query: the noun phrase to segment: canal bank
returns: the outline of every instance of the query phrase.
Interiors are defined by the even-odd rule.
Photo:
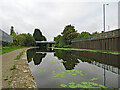
[[[34,80],[34,78],[30,70],[27,59],[26,53],[27,49],[30,49],[28,48],[22,48],[24,49],[20,49],[7,53],[2,55],[2,88],[37,88],[37,86]],[[23,55],[19,58],[21,59],[15,60],[22,51],[24,53],[22,53]]]
[[[88,49],[84,49],[72,48],[54,48],[52,49],[61,50],[67,50],[80,51],[85,51],[94,52],[98,53],[96,52],[101,53],[105,53],[110,54],[119,55],[120,53],[120,52],[118,52],[110,51],[112,52],[108,51],[110,52],[103,50],[96,50]]]

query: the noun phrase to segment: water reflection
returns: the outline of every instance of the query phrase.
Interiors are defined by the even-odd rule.
[[[28,50],[27,51],[27,56],[28,62],[31,62],[33,60],[34,61],[34,65],[39,65],[42,61],[43,57],[44,59],[47,54],[46,52],[54,52],[51,48],[49,49],[45,48],[43,49],[37,48],[33,48]]]
[[[66,70],[70,70],[74,69],[76,65],[79,65],[77,64],[81,62],[79,61],[85,62],[96,65],[97,66],[106,70],[110,71],[114,73],[119,74],[119,72],[120,72],[118,68],[120,68],[120,61],[118,60],[120,57],[120,55],[107,54],[101,53],[90,52],[84,51],[70,51],[58,50],[54,50],[45,48],[43,49],[34,48],[32,49],[27,50],[27,56],[28,62],[31,62],[33,60],[35,65],[39,65],[42,61],[43,57],[44,59],[47,54],[47,52],[55,52],[54,55],[55,56],[60,60],[64,60],[62,62]]]
[[[119,69],[117,68],[120,68],[120,60],[119,62],[120,55],[107,54],[103,53],[88,52],[86,51],[87,52],[83,51],[84,52],[79,51],[75,51],[75,52],[71,54],[76,57],[82,61],[85,62],[90,62],[88,63],[93,64],[106,70],[108,70],[117,74],[119,74]]]
[[[76,57],[73,57],[72,55],[72,51],[67,51],[55,50],[55,52],[54,56],[57,56],[59,58],[57,59],[62,59],[63,61],[62,62],[66,70],[70,70],[74,69],[75,65],[77,65],[79,62]]]
[[[119,64],[120,64],[118,59],[120,58],[120,55],[116,55],[99,53],[83,51],[68,51],[60,50],[44,49],[40,49],[35,48],[27,50],[27,54],[28,62],[32,62],[28,64],[32,67],[31,68],[32,72],[35,77],[39,87],[53,87],[58,86],[58,82],[60,85],[61,81],[70,82],[74,80],[77,82],[87,81],[94,77],[99,77],[101,78],[97,81],[96,82],[100,83],[105,86],[110,87],[119,87],[118,84],[118,75],[120,72],[120,68]],[[78,75],[74,76],[75,77],[74,79],[69,76],[68,75],[66,76],[70,78],[68,79],[64,79],[63,81],[61,78],[59,82],[59,80],[54,78],[50,72],[54,70],[57,72],[64,72],[67,70],[73,70],[71,69],[80,70],[85,73],[87,73],[88,76],[82,77],[81,79]],[[36,73],[37,70],[46,70],[46,73],[42,73],[40,74]],[[53,64],[51,64],[51,62],[56,62]],[[34,65],[41,65],[39,66],[35,66],[34,68]],[[62,70],[58,70],[58,68],[60,69]],[[42,62],[44,63],[41,63]],[[40,78],[41,77],[43,78]]]
[[[75,65],[77,65],[79,62],[79,60],[83,62],[87,62],[88,63],[93,64],[106,70],[108,70],[117,74],[120,72],[118,68],[120,68],[120,61],[118,60],[120,57],[120,55],[107,54],[101,53],[90,52],[84,51],[69,51],[55,50],[55,52],[54,56],[57,56],[59,60],[60,59],[64,60],[63,61],[63,64],[67,71],[68,70],[74,69]]]

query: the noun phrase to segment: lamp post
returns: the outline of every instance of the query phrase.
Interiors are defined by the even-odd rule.
[[[103,4],[103,27],[105,33],[105,5],[110,5],[108,4]]]

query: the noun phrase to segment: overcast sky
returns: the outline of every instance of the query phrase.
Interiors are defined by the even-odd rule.
[[[101,32],[103,29],[103,3],[110,3],[108,4],[110,5],[106,6],[106,31],[113,30],[118,28],[118,0],[76,0],[0,0],[0,29],[8,33],[10,32],[10,27],[13,26],[14,26],[16,32],[21,33],[29,33],[33,34],[35,28],[39,28],[42,32],[47,38],[49,42],[50,41],[53,40],[54,37],[60,34],[63,30],[65,26],[70,24],[75,26],[75,28],[79,33],[83,31],[86,31],[91,33],[96,31]],[[108,27],[109,25],[109,28],[107,28]]]

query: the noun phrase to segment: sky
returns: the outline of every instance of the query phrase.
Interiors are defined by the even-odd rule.
[[[120,0],[0,0],[0,29],[1,29],[9,34],[10,32],[10,27],[13,26],[14,26],[14,28],[15,32],[22,33],[29,33],[33,34],[35,28],[37,28],[41,30],[42,34],[46,37],[48,41],[52,41],[54,37],[60,34],[64,30],[65,26],[70,24],[76,27],[74,28],[80,33],[84,31],[92,33],[97,31],[98,32],[100,33],[103,29],[103,4],[105,4],[109,3],[109,5],[106,5],[106,31],[108,31],[113,30],[118,28],[118,1]]]

